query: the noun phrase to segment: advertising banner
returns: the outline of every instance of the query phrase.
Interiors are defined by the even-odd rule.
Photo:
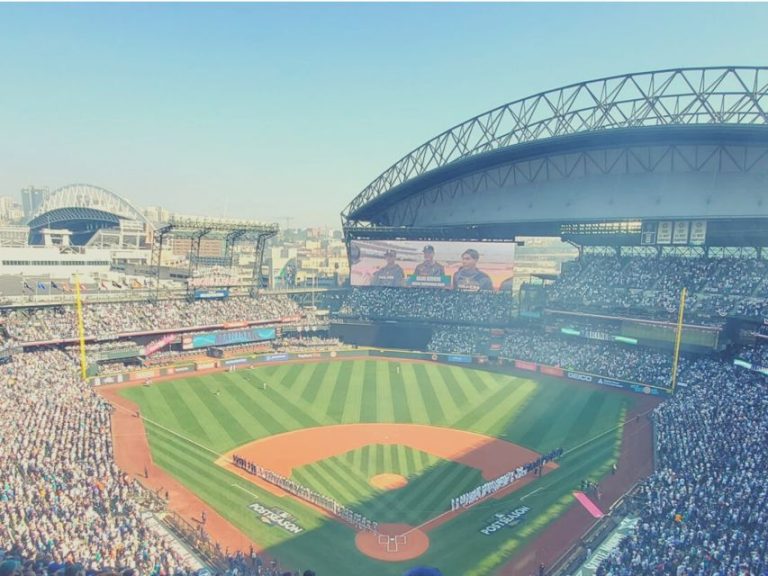
[[[448,362],[455,363],[462,363],[467,364],[472,363],[472,357],[465,355],[457,355],[446,355],[445,357]]]
[[[191,349],[203,348],[213,346],[222,346],[245,343],[263,341],[275,339],[276,335],[276,331],[274,327],[253,327],[245,329],[237,330],[219,331],[189,336],[182,337],[182,348],[186,350]]]
[[[194,300],[213,299],[226,299],[229,295],[229,289],[196,289],[194,292]]]
[[[562,368],[552,366],[540,365],[539,369],[542,374],[545,374],[558,377],[563,377],[564,372]]]
[[[421,287],[451,289],[469,291],[511,290],[514,273],[515,243],[489,242],[401,241],[371,241],[353,240],[350,247],[351,281],[352,286]]]
[[[519,369],[531,371],[537,371],[537,364],[533,362],[524,361],[520,360],[514,360],[514,366]]]
[[[162,337],[150,343],[145,347],[144,351],[144,355],[148,357],[175,341],[178,336],[174,334],[170,334]]]

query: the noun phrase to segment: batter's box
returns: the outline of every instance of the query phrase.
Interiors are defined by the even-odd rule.
[[[378,534],[378,541],[380,546],[386,545],[387,552],[399,552],[399,545],[405,545],[407,542],[407,537],[404,535],[391,536],[382,534]]]

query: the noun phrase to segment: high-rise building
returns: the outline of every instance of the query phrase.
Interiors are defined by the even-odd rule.
[[[29,218],[43,203],[50,195],[50,190],[46,187],[39,187],[30,186],[21,190],[22,210],[23,208],[24,218]]]

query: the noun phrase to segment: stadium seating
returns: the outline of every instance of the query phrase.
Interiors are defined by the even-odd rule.
[[[585,255],[580,260],[564,264],[561,276],[550,289],[549,304],[554,307],[602,311],[640,310],[663,317],[672,317],[677,309],[681,288],[686,287],[689,293],[687,309],[689,313],[704,317],[721,317],[731,314],[758,316],[768,309],[768,262],[752,258],[712,258],[667,256],[658,258],[633,256],[627,257]]]
[[[243,297],[217,301],[162,300],[157,302],[122,302],[84,306],[83,317],[86,338],[134,332],[200,327],[230,322],[278,320],[285,318],[300,318],[302,324],[315,324],[316,320],[312,312],[301,309],[296,303],[284,295],[264,295],[253,298]],[[21,343],[25,342],[70,339],[78,337],[75,307],[69,306],[13,310],[6,315],[5,328],[12,342]]]

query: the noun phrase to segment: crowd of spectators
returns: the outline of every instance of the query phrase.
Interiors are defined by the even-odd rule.
[[[599,567],[597,573],[601,576],[619,576],[643,574],[710,575],[764,575],[768,572],[768,454],[765,443],[768,438],[768,382],[765,377],[713,359],[700,359],[689,364],[681,373],[681,381],[686,384],[674,398],[659,406],[653,414],[657,435],[657,470],[640,488],[640,518],[637,527]]]
[[[615,378],[664,387],[668,386],[672,365],[671,354],[667,351],[656,351],[651,349],[634,347],[616,343],[579,339],[548,334],[531,330],[508,330],[502,349],[501,357],[530,361],[561,368],[588,372],[611,378]]]
[[[428,351],[439,353],[474,354],[487,354],[490,337],[490,333],[488,329],[466,326],[450,326],[448,327],[437,327],[433,330],[431,338],[427,346]]]
[[[457,322],[475,324],[506,324],[510,320],[514,301],[509,293],[495,293],[490,291],[474,292],[466,292],[426,288],[403,289],[399,288],[352,288],[339,311],[339,317],[359,318],[372,320],[383,319],[394,319]]]
[[[0,510],[0,543],[25,559],[50,563],[79,562],[87,570],[108,567],[132,568],[142,573],[173,574],[186,569],[166,537],[149,529],[136,502],[138,485],[118,469],[114,461],[110,422],[111,407],[77,378],[76,366],[70,356],[59,350],[14,355],[11,361],[0,368],[0,413]]]
[[[768,261],[752,258],[714,258],[671,256],[656,257],[630,256],[584,255],[578,260],[564,264],[561,275],[549,290],[549,303],[554,306],[600,310],[642,309],[652,312],[670,315],[676,312],[682,287],[688,288],[687,312],[703,316],[721,317],[730,314],[760,315],[768,309]]]
[[[739,353],[738,357],[749,362],[756,367],[768,368],[768,342],[761,339],[755,346],[743,348]]]
[[[92,304],[83,307],[83,320],[86,338],[104,337],[125,333],[206,326],[234,322],[291,319],[309,325],[317,323],[314,314],[302,308],[286,295],[270,295],[232,297],[225,300],[199,300],[191,302],[185,299],[161,300],[154,302],[140,301]],[[4,317],[4,327],[13,342],[51,341],[78,337],[75,306],[52,306],[9,310]]]

